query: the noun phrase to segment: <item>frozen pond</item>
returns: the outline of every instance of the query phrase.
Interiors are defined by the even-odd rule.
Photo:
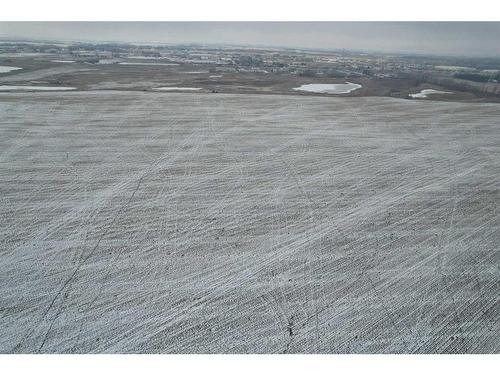
[[[63,91],[74,90],[77,88],[71,87],[63,87],[43,86],[34,86],[26,85],[22,86],[20,85],[0,85],[0,91]]]
[[[4,66],[0,66],[0,73],[6,73],[17,70],[21,70],[23,68],[18,67]]]
[[[452,92],[441,91],[432,89],[426,89],[422,90],[418,93],[408,95],[412,98],[426,98],[430,95],[437,94],[451,94]]]
[[[174,63],[151,63],[133,62],[121,62],[118,64],[123,65],[128,65],[153,66],[177,66],[180,64]]]
[[[185,87],[160,87],[156,88],[153,88],[153,90],[162,91],[196,91],[201,90],[201,88]]]
[[[293,89],[299,91],[303,91],[316,93],[337,94],[344,94],[349,93],[358,89],[363,86],[358,84],[347,82],[344,84],[308,84],[302,85],[299,87]]]

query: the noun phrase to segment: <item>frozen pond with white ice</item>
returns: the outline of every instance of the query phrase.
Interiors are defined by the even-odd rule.
[[[343,84],[305,84],[298,87],[294,88],[294,90],[299,91],[311,92],[315,93],[338,94],[344,94],[349,93],[358,89],[363,86],[358,84],[347,82]]]

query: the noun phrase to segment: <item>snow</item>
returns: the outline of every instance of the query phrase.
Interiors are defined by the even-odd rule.
[[[23,68],[18,67],[4,66],[0,66],[0,73],[6,73],[17,70],[21,70]]]
[[[426,98],[429,96],[427,95],[442,94],[451,94],[452,92],[441,91],[432,89],[426,89],[422,90],[418,93],[408,95],[412,98]]]
[[[22,85],[24,86],[18,85],[0,85],[0,91],[63,91],[74,90],[77,88],[71,87],[65,87],[59,86],[61,87],[47,86],[42,86]]]
[[[344,84],[305,84],[293,89],[299,91],[311,92],[315,93],[338,94],[344,94],[349,93],[358,89],[363,86],[358,84],[347,82]]]
[[[170,58],[166,56],[128,56],[125,58],[129,59],[146,60],[170,60]]]
[[[185,87],[160,87],[156,88],[153,88],[153,90],[162,91],[196,91],[201,90],[201,88]]]
[[[475,71],[475,68],[459,66],[440,65],[433,67],[438,70],[451,71]]]
[[[177,66],[180,64],[174,63],[151,63],[133,62],[121,62],[118,64],[123,65],[134,65],[153,66]]]
[[[352,97],[330,96],[170,93],[106,90],[39,93],[4,93],[0,95],[0,307],[0,353],[444,353],[498,353],[500,325],[498,299],[500,282],[499,257],[498,173],[500,162],[500,104],[494,103],[439,102],[378,97]]]

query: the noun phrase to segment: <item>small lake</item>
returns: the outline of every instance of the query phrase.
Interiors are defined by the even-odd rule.
[[[5,66],[1,66],[0,64],[0,73],[7,73],[13,71],[20,70],[23,68],[17,67]]]
[[[37,86],[23,85],[25,86],[17,85],[12,86],[8,85],[0,85],[0,91],[61,91],[76,90],[76,88],[72,87],[63,87],[43,86]]]
[[[451,94],[452,92],[441,91],[432,89],[426,89],[422,90],[418,93],[408,95],[412,98],[426,98],[430,95],[441,94]]]
[[[292,90],[317,93],[334,94],[346,94],[356,90],[363,86],[358,84],[347,82],[343,84],[305,84]]]

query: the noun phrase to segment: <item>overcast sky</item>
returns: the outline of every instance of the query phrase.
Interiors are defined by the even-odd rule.
[[[488,23],[463,22],[441,23],[407,22],[403,23],[371,22],[367,23],[359,22],[285,22],[281,23],[245,22],[148,22],[101,22],[97,23],[75,22],[0,22],[0,39],[39,39],[69,41],[109,41],[139,43],[163,43],[176,44],[180,43],[225,44],[295,47],[344,49],[390,52],[406,52],[436,54],[448,54],[468,56],[500,56],[500,22]]]

